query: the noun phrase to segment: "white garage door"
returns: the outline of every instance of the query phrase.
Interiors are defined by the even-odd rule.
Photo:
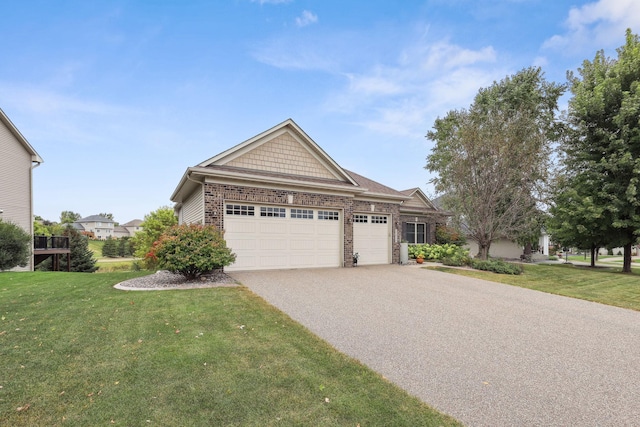
[[[390,239],[389,216],[384,215],[354,214],[353,228],[354,238],[354,252],[359,254],[358,265],[382,264],[387,264],[391,263]]]
[[[339,211],[333,210],[311,209],[241,204],[227,204],[225,208],[224,227],[227,244],[237,256],[235,263],[224,269],[228,271],[297,268],[332,267],[341,266],[341,216]]]

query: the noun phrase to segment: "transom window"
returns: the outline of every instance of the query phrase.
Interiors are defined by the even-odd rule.
[[[423,244],[427,242],[426,237],[427,227],[425,223],[405,223],[404,226],[405,229],[404,238],[409,244]]]
[[[261,207],[260,210],[260,216],[263,217],[274,217],[285,218],[286,216],[286,212],[285,208],[271,207]]]
[[[339,218],[339,212],[337,211],[318,211],[318,219],[321,220],[338,220]]]
[[[313,210],[301,209],[295,209],[293,208],[290,210],[291,218],[309,219],[313,219],[314,215],[313,214]]]
[[[353,218],[353,222],[356,223],[368,223],[368,217],[367,215],[363,215],[355,214]]]
[[[372,215],[371,218],[371,223],[382,224],[387,224],[387,216],[380,216]]]
[[[254,208],[254,206],[242,205],[227,205],[226,210],[226,214],[230,215],[253,216],[255,215]]]

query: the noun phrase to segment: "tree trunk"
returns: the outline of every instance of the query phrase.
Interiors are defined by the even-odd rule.
[[[624,257],[623,268],[622,272],[625,273],[631,273],[631,254],[632,242],[630,242],[624,245]]]
[[[592,246],[591,249],[591,261],[590,265],[591,267],[595,267],[596,255],[598,251],[598,250],[597,246]]]
[[[482,260],[487,260],[489,256],[490,242],[486,243],[482,243],[478,242],[479,246],[478,257]]]

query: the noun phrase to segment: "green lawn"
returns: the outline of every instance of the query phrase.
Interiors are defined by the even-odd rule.
[[[474,270],[456,269],[445,267],[430,267],[438,270],[527,288],[555,294],[567,296],[640,311],[640,274],[636,270],[631,274],[621,274],[619,269],[581,267],[569,265],[538,264],[538,265],[524,265],[524,274],[516,276],[491,273]]]
[[[340,353],[243,287],[149,292],[126,292],[113,289],[112,284],[143,274],[139,272],[93,274],[46,272],[30,273],[0,273],[0,426],[105,425],[138,426],[158,425],[167,426],[416,426],[458,425],[454,420],[438,413],[385,380],[361,364]]]

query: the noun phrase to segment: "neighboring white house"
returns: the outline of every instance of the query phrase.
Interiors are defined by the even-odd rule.
[[[114,238],[132,237],[138,232],[142,230],[141,223],[142,225],[143,221],[139,219],[135,219],[124,224],[114,227]]]
[[[100,240],[104,240],[110,237],[115,237],[114,228],[114,221],[108,218],[98,215],[92,215],[76,221],[72,224],[76,229],[87,234],[92,233],[94,238]]]
[[[44,161],[0,108],[0,217],[3,221],[12,222],[20,226],[33,237],[33,191],[32,170]],[[33,256],[27,266],[15,270],[33,270]]]

